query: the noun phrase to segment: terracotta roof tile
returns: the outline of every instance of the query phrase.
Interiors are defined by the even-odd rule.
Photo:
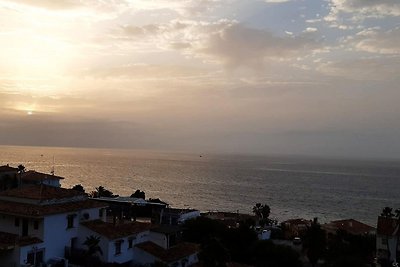
[[[179,260],[199,252],[201,247],[197,244],[191,243],[180,243],[173,247],[167,250],[160,246],[152,242],[148,241],[148,242],[141,243],[135,246],[156,257],[157,258],[166,263],[171,263],[175,261]]]
[[[26,246],[39,243],[40,243],[44,242],[38,238],[26,236],[27,237],[22,237],[15,234],[8,233],[4,232],[0,232],[0,249],[8,249],[13,248],[17,245],[22,246]]]
[[[327,224],[323,225],[324,228],[330,229],[335,231],[338,230],[342,230],[347,232],[351,234],[358,235],[369,233],[375,231],[374,227],[368,225],[353,219],[348,219],[344,220],[341,220],[333,221]]]
[[[73,212],[85,209],[106,207],[107,205],[105,203],[101,203],[94,200],[87,199],[85,200],[53,204],[49,205],[42,205],[22,203],[0,200],[0,214],[6,214],[24,217],[31,217],[40,218],[46,215],[64,213]]]
[[[122,223],[116,224],[104,222],[100,220],[95,220],[91,221],[83,222],[81,224],[86,227],[99,234],[111,240],[125,237],[149,230],[153,227],[151,224],[147,223],[136,222]]]
[[[8,190],[0,193],[0,196],[20,198],[28,199],[41,200],[49,200],[69,198],[80,196],[87,196],[83,193],[75,190],[56,187],[45,185],[34,185]]]

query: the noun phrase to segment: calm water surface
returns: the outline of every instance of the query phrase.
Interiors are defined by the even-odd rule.
[[[12,147],[0,146],[0,165],[9,164],[15,166],[22,164],[29,169],[50,173],[54,162],[55,173],[66,178],[62,182],[63,186],[68,188],[76,184],[82,184],[88,192],[101,184],[116,194],[129,195],[137,189],[144,190],[147,197],[160,198],[176,207],[188,207],[203,210],[239,211],[245,213],[250,213],[255,202],[268,203],[272,210],[272,216],[280,220],[299,217],[308,218],[318,217],[322,222],[334,219],[354,218],[376,226],[376,217],[384,206],[400,208],[400,162],[337,160],[318,159],[294,157],[203,155],[197,155],[129,150],[32,147]]]

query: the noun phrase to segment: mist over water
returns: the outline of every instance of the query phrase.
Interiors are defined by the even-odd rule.
[[[22,164],[28,169],[50,173],[54,162],[55,174],[66,178],[62,182],[63,187],[69,188],[76,184],[82,184],[88,193],[100,184],[118,195],[131,195],[137,188],[146,192],[146,198],[160,198],[175,207],[187,207],[199,209],[203,211],[214,210],[251,213],[253,205],[257,202],[266,203],[271,206],[272,216],[280,220],[302,217],[308,219],[317,217],[323,222],[336,219],[354,218],[375,226],[377,217],[384,206],[400,208],[400,162],[337,160],[319,159],[303,157],[211,155],[200,155],[132,150],[92,149],[37,147],[10,147],[0,146],[0,165],[7,164],[14,166]]]

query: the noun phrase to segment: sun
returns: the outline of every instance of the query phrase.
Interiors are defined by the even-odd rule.
[[[33,111],[29,110],[28,112],[27,110],[27,115],[31,116],[32,114],[33,116]]]

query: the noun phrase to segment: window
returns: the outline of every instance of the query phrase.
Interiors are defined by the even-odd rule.
[[[131,249],[133,246],[133,241],[136,239],[133,237],[131,238],[129,238],[128,241],[128,249]]]
[[[121,248],[123,240],[119,240],[115,242],[115,255],[117,255],[121,254]]]
[[[34,229],[37,230],[38,230],[39,226],[39,221],[35,220],[34,223]]]
[[[99,209],[99,217],[102,218],[103,216],[104,209]]]
[[[67,228],[73,228],[74,226],[74,219],[75,215],[68,215],[67,218]]]
[[[15,218],[15,226],[18,227],[19,227],[20,223],[20,222],[19,218]]]

